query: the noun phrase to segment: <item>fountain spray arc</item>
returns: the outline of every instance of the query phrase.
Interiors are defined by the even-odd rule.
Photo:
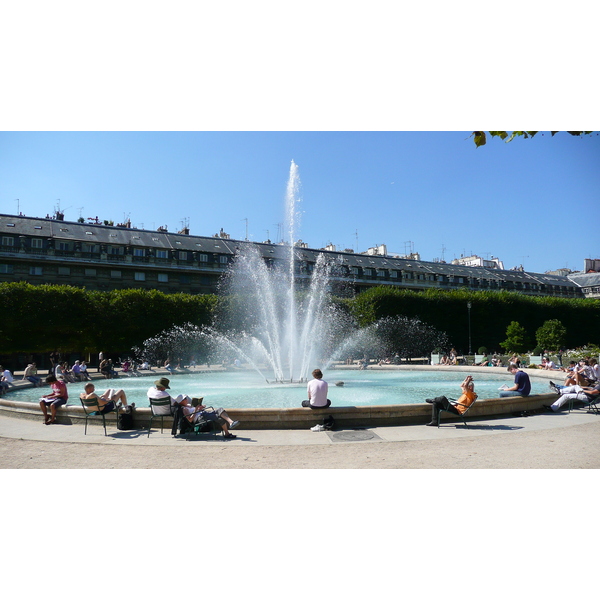
[[[229,292],[244,300],[237,305],[250,317],[254,327],[251,333],[245,332],[233,336],[227,335],[226,345],[230,350],[235,349],[244,360],[248,361],[269,380],[261,365],[266,365],[272,373],[271,379],[280,382],[299,382],[306,381],[311,370],[326,363],[325,357],[335,325],[335,320],[328,302],[328,293],[331,265],[321,253],[312,268],[302,258],[302,251],[295,243],[299,223],[300,181],[297,166],[292,160],[286,195],[286,228],[288,239],[283,241],[281,247],[285,260],[273,261],[264,259],[257,246],[250,245],[240,251],[229,274]],[[221,344],[226,340],[221,335]]]

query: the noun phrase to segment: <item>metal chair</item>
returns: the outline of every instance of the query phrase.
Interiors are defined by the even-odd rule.
[[[576,397],[569,399],[568,408],[569,413],[575,408],[574,403],[578,401],[584,403],[582,407],[576,407],[579,408],[584,408],[588,409],[588,411],[596,414],[600,414],[600,411],[598,407],[598,403],[600,400],[600,395],[593,395],[583,391],[577,393]]]
[[[169,417],[169,418],[173,416],[173,410],[170,397],[164,397],[166,398],[155,399],[149,398],[151,412],[150,423],[148,429],[148,438],[152,427],[153,420],[156,418],[160,418],[161,422],[161,434],[163,433],[164,419],[165,417]],[[163,408],[157,414],[154,410],[159,408]],[[164,407],[168,407],[168,413],[164,411]]]
[[[84,435],[87,435],[87,427],[88,419],[92,417],[101,417],[103,422],[104,431],[105,437],[107,434],[106,429],[106,425],[105,414],[99,411],[101,411],[97,398],[95,398],[93,399],[80,399],[84,410],[85,416],[85,426]]]
[[[467,407],[465,411],[459,415],[462,419],[465,427],[468,427],[467,423],[465,419],[465,415],[469,412],[470,408],[476,403],[477,397],[476,397],[470,405],[466,405],[457,401],[453,399],[448,399],[449,403],[454,406],[458,405]],[[438,422],[437,426],[440,427],[441,420],[441,416],[443,412],[447,412],[455,417],[458,415],[452,411],[444,409],[440,409],[438,413]]]

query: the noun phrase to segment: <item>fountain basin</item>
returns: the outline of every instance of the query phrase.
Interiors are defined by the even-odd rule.
[[[365,428],[377,426],[421,424],[425,423],[431,417],[431,407],[425,403],[358,406],[333,406],[326,410],[318,411],[300,407],[284,408],[226,408],[231,417],[241,422],[240,429],[307,429],[323,421],[324,416],[332,414],[339,428]],[[478,400],[469,413],[469,419],[505,415],[526,410],[536,410],[556,399],[555,393],[533,395],[528,397],[493,398]],[[22,402],[0,397],[0,413],[16,417],[29,418],[41,421],[41,410],[38,404],[30,402]],[[85,419],[82,407],[74,404],[69,404],[58,409],[57,418],[60,423],[69,424],[82,424]],[[489,373],[492,368],[486,367],[448,367],[422,366],[417,370],[432,371],[440,369],[447,371],[460,371],[456,375],[457,385],[467,373]],[[134,426],[139,429],[147,428],[150,420],[150,408],[136,408],[134,415]],[[558,372],[528,371],[532,379],[548,380],[557,378]],[[120,385],[119,380],[111,381],[102,380],[95,382],[98,388]],[[116,427],[115,414],[110,412],[106,417],[111,428]],[[170,433],[171,419],[165,419],[165,433]],[[494,369],[498,376],[506,374],[505,368]],[[101,424],[101,419],[91,419],[90,424]],[[444,413],[444,420],[454,418]],[[155,433],[157,424],[156,420],[152,428]],[[334,381],[336,377],[329,377],[330,382]],[[394,367],[399,370],[408,367]],[[155,379],[160,375],[154,374]]]

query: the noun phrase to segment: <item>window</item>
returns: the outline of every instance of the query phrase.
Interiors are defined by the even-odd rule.
[[[179,260],[188,260],[188,252],[186,251],[179,251],[178,254]]]
[[[97,272],[96,269],[92,268],[86,268],[85,271],[85,276],[88,277],[95,277]]]
[[[208,262],[208,255],[203,253],[202,252],[199,256],[200,263],[201,262]]]
[[[145,281],[146,277],[145,278],[145,273],[141,272],[135,272],[134,277],[135,280],[138,281]]]
[[[87,244],[87,243],[82,245],[82,251],[88,253],[98,253],[99,251],[99,246],[95,244]]]
[[[228,257],[225,255],[220,255],[219,258],[219,262],[222,264],[227,264],[228,262]]]
[[[40,266],[31,266],[29,272],[30,275],[42,275],[43,273],[42,267]]]
[[[70,275],[70,267],[58,267],[58,275]]]
[[[111,278],[121,278],[121,271],[119,270],[111,270]]]
[[[168,274],[159,273],[158,276],[158,282],[163,283],[167,283],[169,279],[168,278]]]
[[[0,274],[12,274],[13,272],[13,265],[7,264],[0,264]]]
[[[124,253],[124,247],[120,246],[116,247],[112,246],[111,245],[109,253],[113,255],[123,255]]]
[[[398,274],[399,275],[398,271],[393,270],[390,272],[390,276],[393,278],[398,278]]]
[[[5,246],[14,246],[14,238],[9,236],[3,236],[2,239],[2,245]]]
[[[145,255],[145,250],[142,248],[135,248],[133,251],[133,255],[136,257],[144,257]]]
[[[352,267],[351,270],[352,274],[355,275],[359,275],[360,272],[358,267]]]
[[[156,250],[156,258],[165,259],[169,258],[168,257],[168,251],[166,250]]]
[[[43,240],[40,238],[32,238],[31,241],[31,248],[40,249],[44,248],[43,247]]]
[[[57,247],[58,250],[63,251],[69,251],[70,249],[70,243],[68,242],[58,242]]]

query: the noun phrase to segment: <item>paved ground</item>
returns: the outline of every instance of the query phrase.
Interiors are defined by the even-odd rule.
[[[168,431],[153,430],[150,436],[140,431],[122,432],[109,428],[107,437],[99,425],[90,425],[86,436],[82,425],[45,425],[39,421],[0,416],[0,469],[95,469],[166,469],[189,468],[240,469],[409,469],[450,468],[473,469],[592,469],[600,467],[600,416],[577,410],[570,413],[541,413],[526,417],[499,418],[470,421],[467,430],[462,425],[446,424],[439,429],[422,426],[381,427],[364,430],[345,430],[333,432],[237,430],[238,439],[229,441],[214,434],[174,439]]]

